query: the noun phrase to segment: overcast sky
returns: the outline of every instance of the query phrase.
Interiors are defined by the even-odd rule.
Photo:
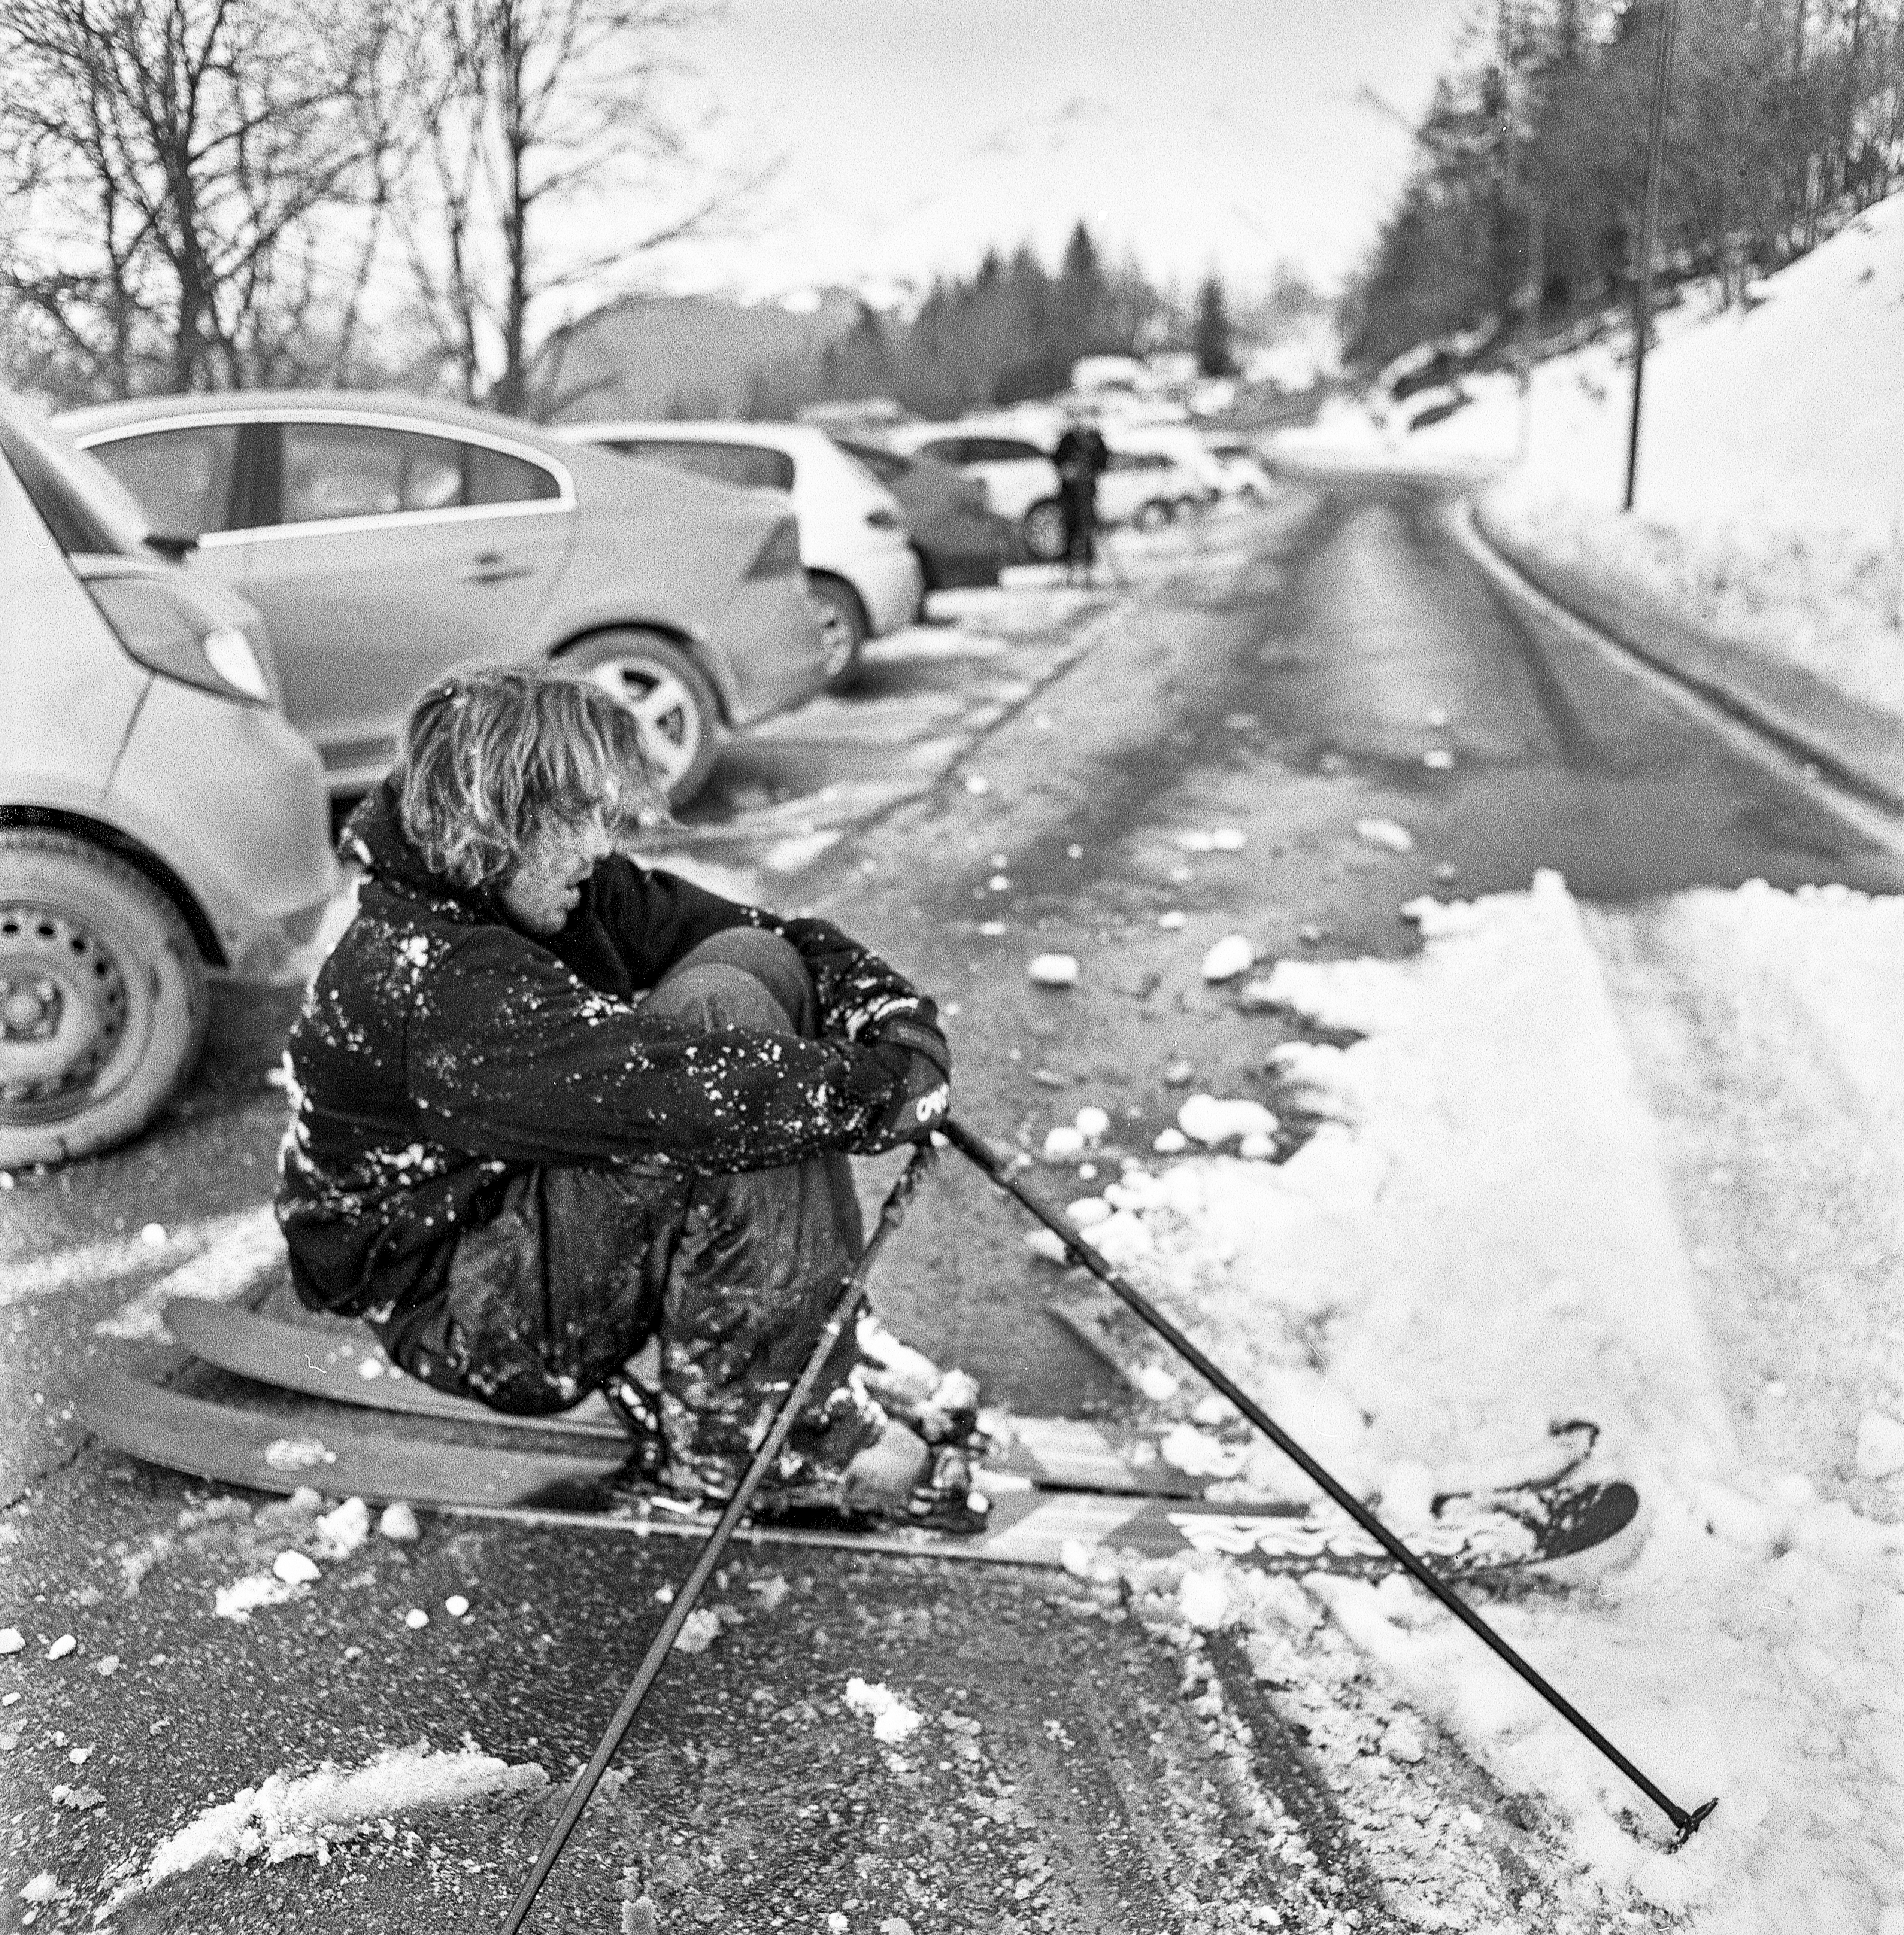
[[[725,16],[694,31],[691,56],[739,153],[781,153],[785,163],[745,237],[673,252],[665,264],[668,282],[764,294],[825,283],[929,279],[935,270],[969,268],[986,244],[1029,239],[1050,261],[1080,214],[1114,250],[1131,246],[1153,272],[1191,280],[1213,266],[1244,288],[1260,286],[1279,257],[1332,287],[1358,260],[1403,175],[1407,132],[1364,98],[1368,91],[1413,119],[1479,0],[730,0]]]

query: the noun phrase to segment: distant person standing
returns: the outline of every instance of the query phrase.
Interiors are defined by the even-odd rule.
[[[1095,426],[1072,422],[1059,437],[1053,456],[1061,478],[1060,502],[1063,517],[1067,579],[1074,580],[1080,568],[1087,584],[1096,563],[1096,497],[1099,478],[1109,466],[1110,453],[1105,439]]]

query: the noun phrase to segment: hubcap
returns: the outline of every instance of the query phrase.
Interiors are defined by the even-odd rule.
[[[854,629],[847,617],[832,599],[823,597],[816,599],[821,621],[824,672],[830,679],[845,670],[852,659],[855,642]]]
[[[69,1107],[90,1091],[125,1036],[131,1003],[120,966],[104,937],[77,918],[57,908],[14,904],[0,906],[0,1115],[17,1120]]]
[[[645,660],[632,659],[614,659],[594,668],[589,677],[635,714],[653,775],[664,791],[671,792],[694,763],[701,748],[703,723],[692,692],[675,675]]]

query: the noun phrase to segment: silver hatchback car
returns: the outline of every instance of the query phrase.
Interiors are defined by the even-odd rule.
[[[821,622],[802,567],[798,528],[787,509],[754,494],[565,442],[521,423],[456,406],[382,394],[262,391],[147,400],[72,413],[60,427],[120,480],[160,532],[198,542],[195,568],[216,574],[258,608],[270,628],[289,718],[316,743],[334,793],[364,790],[389,768],[412,701],[453,664],[558,657],[609,687],[639,714],[651,761],[675,805],[706,784],[723,736],[804,702],[826,681]]]
[[[162,1108],[192,1067],[207,1022],[209,977],[273,977],[312,939],[340,880],[331,852],[326,794],[316,754],[280,714],[270,655],[255,611],[228,589],[169,563],[146,542],[142,520],[104,475],[57,442],[0,392],[0,1169],[57,1161],[102,1149],[136,1133]]]

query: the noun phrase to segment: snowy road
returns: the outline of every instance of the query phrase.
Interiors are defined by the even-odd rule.
[[[947,1004],[968,1125],[1032,1149],[1088,1103],[1114,1123],[1101,1149],[1037,1176],[1056,1201],[1086,1195],[1151,1149],[1192,1090],[1264,1102],[1307,1132],[1276,1049],[1329,1029],[1202,980],[1205,950],[1240,934],[1262,961],[1404,961],[1420,946],[1405,902],[1525,893],[1538,868],[1561,872],[1583,910],[1568,972],[1602,977],[1594,1039],[1630,1055],[1657,1155],[1622,1158],[1683,1256],[1685,1306],[1739,1455],[1887,1517],[1888,1490],[1845,1469],[1859,1416],[1896,1394],[1899,1226],[1868,1213],[1875,1193],[1899,1200],[1896,1095],[1877,1076],[1896,1020],[1838,1026],[1879,941],[1730,921],[1745,880],[1898,891],[1896,865],[1818,802],[1625,675],[1505,613],[1425,507],[1372,500],[1276,512],[1129,553],[1135,587],[1083,599],[1033,585],[956,600],[956,617],[880,648],[866,692],[810,708],[730,756],[681,850],[729,887],[830,914],[905,964]],[[1168,1927],[1352,1926],[1582,1930],[1664,1909],[1573,1866],[1555,1820],[1499,1791],[1429,1728],[1426,1745],[1336,1626],[1290,1627],[1295,1692],[1234,1635],[1187,1650],[1072,1587],[844,1561],[802,1565],[785,1605],[753,1559],[717,1595],[742,1618],[707,1656],[672,1667],[632,1779],[567,1871],[565,1906],[610,1928],[625,1870],[645,1872],[664,1926],[878,1929]],[[0,1927],[43,1870],[83,1909],[136,1873],[167,1833],[270,1775],[470,1734],[506,1769],[585,1754],[678,1555],[431,1526],[415,1547],[376,1541],[244,1626],[213,1616],[212,1598],[292,1529],[204,1513],[200,1492],[104,1457],[63,1414],[98,1324],[267,1197],[283,1102],[265,1084],[285,1003],[249,996],[222,1002],[207,1063],[184,1108],[138,1146],[0,1197],[0,1622],[25,1641],[0,1664]],[[907,1223],[881,1279],[887,1317],[1023,1411],[1103,1411],[1127,1399],[1040,1306],[1056,1280],[975,1176],[948,1167]],[[401,1928],[424,1891],[438,1927],[489,1926],[533,1843],[535,1820],[498,1802],[270,1870],[206,1867],[128,1904],[121,1927]],[[850,1675],[888,1682],[927,1715],[930,1752],[884,1755],[840,1695]],[[1440,1070],[1449,1120],[1513,1087],[1479,1027]],[[1326,1432],[1341,1318],[1325,1297],[1293,1324]],[[1538,978],[1510,1040],[1524,1069],[1570,1011]],[[1026,981],[1028,959],[1055,950],[1080,960],[1078,986],[1054,995]],[[1496,1366],[1448,1406],[1505,1429]],[[1403,1334],[1371,1303],[1358,1375],[1387,1391],[1378,1346]],[[1430,1298],[1415,1306],[1424,1363],[1456,1363]],[[1262,1838],[1266,1795],[1301,1825]],[[1403,1054],[1392,1112],[1420,1087]],[[1547,1152],[1555,1205],[1573,1150]]]

